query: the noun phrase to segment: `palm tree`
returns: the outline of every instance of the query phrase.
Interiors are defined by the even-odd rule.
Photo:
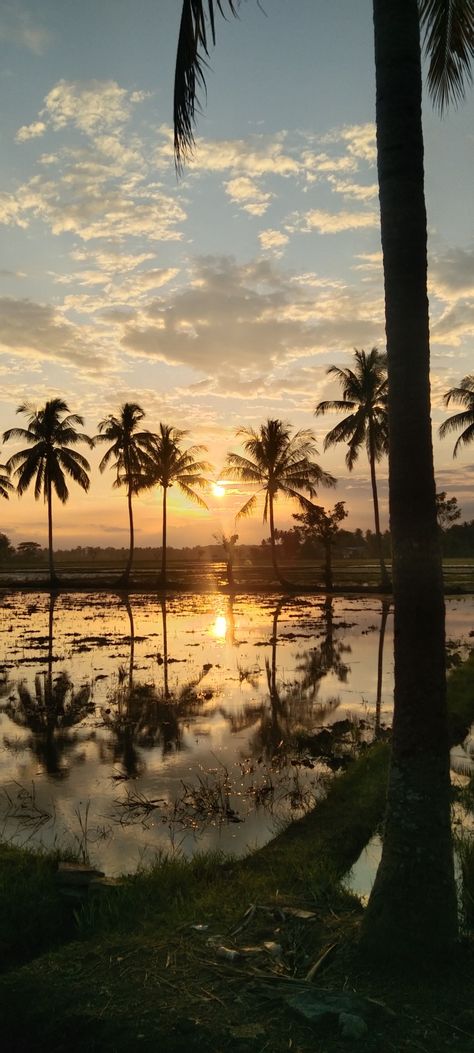
[[[317,454],[314,435],[310,429],[297,431],[294,435],[290,434],[291,425],[282,421],[269,419],[258,430],[242,428],[237,431],[237,436],[242,436],[244,449],[251,456],[245,457],[232,452],[228,453],[223,472],[232,479],[257,484],[265,496],[263,516],[263,523],[269,521],[272,561],[274,572],[282,584],[287,584],[281,575],[276,558],[276,543],[274,517],[274,503],[279,492],[299,502],[304,508],[304,492],[311,497],[315,496],[317,485],[334,486],[336,480],[311,459]],[[251,496],[237,514],[236,519],[248,516],[253,512],[258,496],[258,492]]]
[[[4,441],[19,439],[26,442],[31,449],[20,450],[9,459],[6,466],[17,478],[17,492],[20,497],[35,479],[34,494],[37,500],[42,493],[48,509],[49,568],[51,585],[58,583],[54,568],[53,551],[52,502],[53,489],[63,504],[67,502],[69,495],[66,479],[67,475],[84,490],[88,491],[90,483],[89,477],[90,465],[84,457],[72,448],[79,442],[85,442],[92,447],[92,441],[87,435],[77,432],[76,427],[84,424],[83,417],[69,413],[69,408],[63,399],[53,397],[38,411],[31,404],[25,403],[18,407],[17,413],[27,413],[29,427],[8,429],[3,436]]]
[[[132,566],[134,550],[134,528],[132,498],[144,485],[144,472],[151,456],[152,433],[148,431],[139,431],[138,426],[145,416],[143,409],[137,403],[124,403],[120,408],[118,416],[109,415],[98,424],[99,434],[94,437],[93,443],[107,442],[112,443],[100,462],[99,468],[102,473],[110,463],[116,472],[115,487],[126,486],[129,518],[129,554],[127,564],[120,580],[120,584],[128,584]]]
[[[170,487],[175,484],[184,495],[199,506],[207,509],[206,502],[195,492],[195,488],[208,489],[208,481],[204,474],[212,471],[212,465],[205,461],[195,459],[207,448],[203,446],[195,445],[182,449],[182,442],[188,433],[160,422],[158,434],[154,436],[150,456],[150,462],[147,473],[147,486],[160,485],[163,492],[162,515],[162,563],[159,584],[166,585],[167,511],[167,494]]]
[[[9,497],[9,493],[12,492],[14,488],[10,480],[8,467],[6,465],[0,464],[0,496],[6,499],[10,498]]]
[[[428,87],[439,110],[463,97],[474,51],[474,8],[470,0],[373,0],[375,49],[377,156],[384,276],[389,389],[389,481],[395,623],[395,692],[394,729],[383,856],[365,917],[366,946],[407,957],[425,956],[428,948],[440,954],[451,946],[458,932],[450,823],[450,802],[446,697],[444,607],[441,558],[437,528],[430,412],[429,361],[429,318],[427,288],[427,228],[424,192],[421,57],[421,32],[429,59]],[[175,143],[178,169],[193,142],[196,87],[204,84],[205,60],[198,51],[208,52],[204,0],[184,0],[179,38],[175,82]],[[220,11],[237,12],[234,0],[215,0]],[[207,0],[213,43],[215,39],[214,0]]]
[[[453,457],[456,457],[459,447],[468,444],[474,440],[474,373],[463,378],[459,387],[452,388],[444,395],[444,402],[447,407],[451,401],[459,402],[465,408],[448,419],[440,426],[439,433],[441,438],[454,431],[464,428],[454,445]]]
[[[374,346],[368,354],[363,350],[354,350],[355,367],[342,369],[335,366],[328,367],[327,373],[336,377],[342,386],[343,400],[324,400],[316,406],[315,415],[324,414],[331,410],[342,411],[353,410],[327,434],[324,443],[324,450],[343,441],[348,444],[346,463],[350,472],[354,468],[361,446],[365,445],[370,468],[374,515],[382,587],[389,587],[389,579],[383,558],[375,464],[388,450],[388,425],[386,355],[380,353]]]

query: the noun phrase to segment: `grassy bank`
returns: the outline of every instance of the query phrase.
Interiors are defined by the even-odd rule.
[[[7,1049],[72,1050],[191,1050],[282,1053],[286,1049],[335,1053],[350,1046],[338,1023],[339,1009],[310,1022],[305,1014],[331,995],[348,998],[349,1015],[356,1016],[368,1028],[358,1041],[359,1049],[443,1053],[454,1048],[466,1053],[474,1048],[474,955],[471,941],[465,940],[455,961],[422,977],[391,977],[368,972],[353,951],[362,909],[358,901],[344,890],[339,881],[382,819],[388,756],[386,744],[367,749],[345,774],[332,781],[326,798],[307,816],[284,831],[266,847],[243,861],[200,856],[188,863],[180,858],[164,860],[148,871],[127,878],[114,890],[94,894],[78,911],[64,905],[54,880],[54,861],[9,849],[0,858],[4,919],[0,942],[5,948],[17,946],[32,960],[5,973],[0,981],[3,1040]],[[474,656],[450,676],[449,699],[453,740],[464,732],[474,717]],[[56,946],[62,934],[68,940],[74,927],[75,940]],[[312,980],[304,981],[313,968]]]

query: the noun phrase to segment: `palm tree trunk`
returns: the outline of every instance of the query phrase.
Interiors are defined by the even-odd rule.
[[[446,708],[444,615],[442,569],[437,527],[430,420],[428,299],[421,98],[420,30],[417,0],[374,0],[378,167],[384,271],[389,387],[390,479],[390,507],[393,550],[395,683],[393,741],[382,859],[364,919],[363,939],[368,950],[406,958],[447,953],[458,935],[450,819],[449,759]]]
[[[166,557],[167,535],[167,487],[163,485],[162,523],[162,551],[161,574],[161,583],[166,584]]]
[[[270,533],[271,551],[272,563],[275,575],[280,583],[283,585],[287,584],[282,576],[278,565],[276,553],[276,546],[275,533],[274,518],[273,495],[270,489],[269,494],[269,519]]]
[[[378,497],[375,466],[375,453],[373,437],[372,421],[370,418],[369,423],[369,458],[374,514],[374,519],[381,578],[381,584],[382,588],[390,588],[390,583],[383,556]]]
[[[47,503],[48,525],[48,538],[49,564],[50,586],[56,585],[57,581],[54,567],[53,544],[52,502],[52,488],[50,475],[48,472],[47,489]]]
[[[124,584],[128,583],[131,571],[133,561],[134,549],[134,526],[132,500],[132,491],[129,483],[127,499],[128,501],[129,525],[129,554],[127,564],[123,573],[121,580]]]

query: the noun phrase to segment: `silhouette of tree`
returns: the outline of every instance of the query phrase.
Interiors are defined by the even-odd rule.
[[[436,494],[437,519],[439,528],[444,531],[450,528],[461,516],[461,511],[456,497],[447,498],[447,492],[441,491]]]
[[[308,501],[302,513],[293,515],[293,517],[300,525],[297,530],[300,536],[311,539],[315,537],[323,544],[325,556],[325,587],[329,592],[333,588],[332,565],[332,549],[339,530],[339,524],[347,515],[344,502],[337,502],[332,510],[326,511],[323,506],[315,505]]]
[[[12,492],[14,488],[10,480],[10,475],[8,467],[6,465],[0,464],[0,496],[8,500],[10,492]]]
[[[126,487],[129,518],[129,554],[127,564],[120,580],[120,584],[128,584],[132,567],[134,550],[134,528],[132,498],[144,486],[144,476],[151,454],[152,433],[146,430],[139,432],[138,427],[145,415],[143,410],[137,403],[125,403],[120,407],[119,416],[110,415],[98,424],[99,432],[93,439],[94,444],[108,442],[112,444],[104,455],[98,467],[102,473],[109,464],[116,472],[115,487]]]
[[[236,434],[242,437],[244,449],[251,456],[247,458],[235,453],[228,453],[223,471],[229,478],[257,484],[265,496],[263,516],[263,522],[269,521],[272,562],[275,573],[281,583],[287,584],[280,574],[276,555],[276,542],[274,518],[274,503],[279,493],[296,500],[304,506],[303,491],[311,497],[315,496],[319,485],[334,486],[336,480],[312,459],[317,453],[315,438],[311,430],[299,430],[291,437],[290,425],[279,420],[268,419],[258,430],[242,428]],[[256,506],[258,494],[254,493],[237,514],[236,519],[250,515]]]
[[[453,451],[453,458],[457,455],[460,446],[470,444],[474,439],[474,373],[463,378],[459,387],[451,388],[444,396],[444,402],[447,407],[451,401],[460,403],[464,408],[461,412],[456,413],[445,421],[439,428],[439,434],[441,438],[459,429],[463,429],[455,444]]]
[[[431,94],[441,113],[450,101],[463,98],[474,50],[474,7],[470,0],[373,0],[375,52],[377,155],[384,279],[389,388],[389,479],[395,613],[395,701],[391,772],[382,860],[365,916],[364,938],[367,949],[387,949],[406,958],[426,955],[427,948],[440,953],[452,945],[458,931],[450,820],[449,769],[446,699],[444,606],[441,556],[437,526],[430,412],[429,357],[429,319],[427,289],[427,229],[424,190],[423,141],[421,114],[421,33],[429,60],[428,81]],[[214,0],[184,0],[179,36],[175,81],[175,154],[178,168],[192,146],[196,88],[204,85],[208,41],[204,13],[209,12],[211,40],[215,43]],[[235,0],[215,0],[219,11],[237,14]]]
[[[212,471],[212,464],[195,458],[207,449],[203,446],[195,445],[182,449],[182,442],[188,433],[160,422],[158,434],[154,436],[153,444],[150,450],[150,460],[147,472],[147,486],[160,485],[163,493],[162,516],[162,562],[159,584],[167,584],[166,567],[167,527],[167,495],[171,485],[176,485],[183,495],[201,507],[207,509],[206,502],[195,492],[195,487],[207,490],[209,482],[204,474]]]
[[[58,581],[54,570],[53,547],[52,500],[53,489],[63,504],[68,500],[69,492],[66,480],[68,476],[85,491],[89,490],[90,480],[88,474],[90,466],[86,459],[72,448],[79,442],[85,442],[92,447],[92,440],[86,435],[77,431],[75,427],[84,425],[83,417],[69,413],[69,408],[64,400],[56,398],[48,401],[42,409],[36,410],[27,402],[18,407],[17,412],[27,414],[28,428],[11,428],[4,433],[4,441],[19,439],[26,442],[31,448],[18,451],[7,461],[7,468],[17,477],[17,492],[20,497],[34,480],[34,495],[37,500],[42,494],[47,505],[50,585],[55,585]]]
[[[354,369],[331,366],[326,372],[336,377],[342,388],[343,400],[324,400],[316,406],[315,414],[320,415],[332,410],[341,412],[353,410],[327,434],[324,443],[325,449],[342,442],[347,443],[346,465],[351,472],[357,460],[361,446],[365,445],[370,467],[373,505],[382,587],[389,588],[389,580],[383,557],[375,465],[380,458],[388,452],[388,426],[387,393],[388,385],[386,371],[387,358],[374,347],[368,354],[363,350],[354,350],[355,364]]]

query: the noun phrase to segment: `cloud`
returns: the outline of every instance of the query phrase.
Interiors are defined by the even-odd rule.
[[[230,171],[236,174],[241,173],[253,178],[268,175],[286,176],[299,173],[301,166],[299,160],[284,151],[285,132],[272,136],[260,134],[251,136],[247,139],[209,140],[197,137],[193,155],[187,163],[186,172],[223,172]],[[163,140],[157,149],[155,159],[158,164],[167,166],[173,162],[173,130],[164,124],[159,129]]]
[[[450,303],[454,303],[461,299],[474,297],[474,248],[466,249],[456,247],[449,249],[442,254],[435,254],[430,258],[429,277],[429,287],[431,292],[441,299]]]
[[[21,4],[4,2],[0,16],[0,39],[26,49],[36,55],[43,55],[53,38],[52,34],[38,22],[34,20],[30,12],[24,9]]]
[[[154,241],[179,240],[182,236],[178,226],[187,216],[178,200],[176,192],[167,192],[157,183],[140,184],[143,173],[137,172],[135,178],[124,179],[120,168],[89,151],[85,156],[72,151],[65,153],[62,159],[62,170],[55,179],[53,173],[46,178],[40,173],[20,187],[15,195],[0,194],[0,223],[27,228],[32,218],[42,220],[55,235],[69,233],[86,242],[94,239],[121,242],[130,237],[139,237]]]
[[[328,180],[334,193],[340,193],[343,197],[356,200],[365,201],[371,200],[378,196],[378,184],[363,185],[349,182],[346,180],[339,179],[333,175],[329,175]]]
[[[293,226],[288,225],[288,229],[293,229],[305,232],[316,230],[323,234],[334,233],[339,233],[344,231],[379,227],[379,216],[377,212],[353,212],[343,211],[332,213],[318,209],[314,209],[297,216],[297,225]]]
[[[249,178],[245,176],[240,176],[230,180],[224,184],[226,191],[232,202],[239,204],[243,209],[253,215],[259,216],[264,214],[267,209],[273,194],[264,192]]]
[[[46,129],[46,124],[42,121],[36,121],[31,124],[23,126],[19,129],[15,137],[15,141],[21,143],[42,136]]]
[[[263,396],[272,399],[281,388],[281,376],[291,374],[306,359],[359,345],[371,345],[383,339],[383,305],[381,297],[370,300],[366,292],[360,298],[352,289],[323,285],[319,287],[299,285],[267,259],[240,265],[230,258],[207,257],[196,261],[189,284],[137,311],[133,320],[124,325],[122,348],[132,354],[173,365],[192,368],[203,385],[199,394],[232,395],[238,398],[254,399]]]
[[[376,133],[375,124],[371,122],[359,125],[344,126],[340,132],[340,137],[341,141],[347,144],[347,150],[350,155],[371,165],[375,164],[377,156],[376,143]]]
[[[93,371],[101,370],[111,363],[92,342],[83,326],[79,328],[64,320],[52,306],[40,304],[30,300],[1,297],[0,302],[0,349],[4,352],[14,352],[27,358],[29,367],[34,366],[34,360],[40,359],[58,361],[65,365]]]
[[[62,80],[55,85],[44,99],[44,107],[40,114],[55,130],[63,129],[70,123],[79,130],[89,136],[116,128],[122,125],[129,119],[133,107],[147,97],[145,92],[130,92],[119,86],[114,80],[102,81],[94,79],[86,82],[78,81],[73,82]]]
[[[283,250],[289,240],[289,236],[286,234],[280,231],[272,229],[267,229],[259,232],[259,239],[263,251],[270,252],[277,256],[281,256]]]

